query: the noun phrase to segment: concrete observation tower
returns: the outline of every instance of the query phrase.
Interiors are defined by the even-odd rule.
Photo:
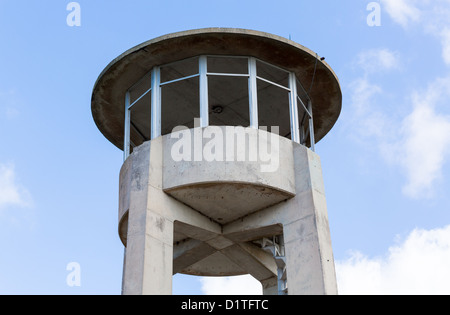
[[[177,273],[205,276],[225,276],[249,274],[261,282],[264,294],[337,294],[337,288],[320,160],[313,146],[330,131],[340,114],[342,98],[339,82],[333,70],[312,51],[288,39],[257,31],[226,28],[210,28],[175,33],[159,37],[132,48],[113,60],[100,75],[93,90],[91,107],[96,125],[107,139],[124,152],[124,162],[120,172],[118,232],[125,249],[122,294],[172,294],[172,276]]]

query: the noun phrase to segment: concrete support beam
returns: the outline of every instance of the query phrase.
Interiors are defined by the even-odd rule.
[[[206,243],[198,240],[190,239],[174,246],[173,261],[173,274],[179,273],[184,269],[213,254],[213,253],[217,251]]]
[[[282,224],[275,224],[264,226],[259,226],[254,228],[239,230],[234,231],[233,228],[236,224],[239,225],[236,221],[235,223],[224,226],[224,234],[228,239],[233,240],[237,242],[245,242],[260,239],[264,237],[268,237],[282,234],[283,230]],[[243,220],[238,220],[239,221]]]
[[[224,254],[232,261],[246,270],[257,280],[262,281],[271,278],[277,274],[277,268],[272,256],[254,245],[247,243],[240,243],[229,247],[221,251]]]

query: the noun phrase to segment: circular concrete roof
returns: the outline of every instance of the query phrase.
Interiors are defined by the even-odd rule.
[[[252,56],[290,71],[294,71],[298,79],[307,90],[312,82],[315,65],[316,69],[313,88],[310,94],[313,104],[314,125],[316,142],[323,138],[334,125],[338,118],[341,110],[342,96],[339,82],[336,75],[328,64],[320,59],[314,52],[299,44],[279,36],[252,30],[229,28],[207,28],[173,33],[150,40],[128,50],[112,61],[103,71],[98,78],[93,89],[91,104],[91,108],[94,120],[97,126],[106,138],[119,148],[123,150],[124,126],[124,103],[126,91],[154,67],[176,61],[200,55],[221,55]],[[277,125],[275,120],[273,126]]]

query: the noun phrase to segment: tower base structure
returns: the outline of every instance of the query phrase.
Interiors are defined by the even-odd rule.
[[[239,142],[238,135],[232,134],[233,141],[225,140],[222,148],[215,144],[211,150],[212,134],[230,135],[228,127],[209,126],[205,128],[188,129],[174,138],[174,133],[156,138],[137,147],[123,164],[120,174],[119,211],[119,236],[126,247],[124,263],[122,293],[127,295],[156,294],[172,294],[172,276],[177,273],[204,276],[227,276],[249,274],[261,282],[264,294],[337,294],[337,287],[320,160],[318,155],[309,149],[288,139],[263,130],[248,128],[238,129],[245,132],[245,141]],[[273,160],[269,161],[260,149],[265,140],[266,148]],[[180,144],[183,138],[193,140],[191,149]],[[254,155],[255,142],[259,151]]]

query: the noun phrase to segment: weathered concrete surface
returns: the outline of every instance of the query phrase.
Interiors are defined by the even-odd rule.
[[[138,146],[122,166],[119,203],[119,233],[126,247],[123,287],[123,294],[170,294],[172,289],[172,274],[179,273],[216,276],[250,274],[261,282],[265,294],[277,294],[277,269],[273,256],[260,248],[253,241],[282,234],[284,238],[289,294],[336,294],[337,290],[324,190],[319,157],[307,148],[289,141],[280,141],[280,152],[290,152],[284,158],[293,164],[280,162],[280,166],[291,168],[294,177],[293,182],[288,184],[292,189],[289,198],[274,205],[251,211],[229,223],[222,223],[207,216],[204,212],[177,200],[164,191],[165,175],[172,174],[165,166],[172,165],[165,146],[171,143],[166,135]],[[222,174],[216,170],[211,170],[215,175],[215,183],[219,186],[224,178],[225,185],[233,185],[234,175],[249,185],[254,177],[276,176],[264,174],[252,174],[259,171],[249,166],[249,172],[235,173],[231,168],[241,169],[237,164],[227,165],[226,173],[221,162],[215,161],[217,169],[224,170]],[[195,180],[203,180],[207,175],[196,171],[187,176],[189,185],[196,185]],[[279,190],[280,181],[275,180],[270,189]],[[222,193],[220,189],[210,194]],[[191,163],[192,171],[197,167]],[[260,182],[254,184],[259,187]]]

